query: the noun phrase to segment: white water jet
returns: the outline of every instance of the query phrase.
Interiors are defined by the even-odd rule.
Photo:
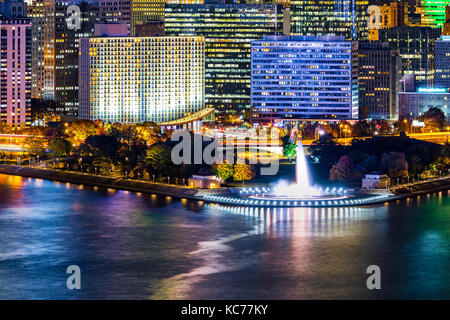
[[[309,198],[321,196],[322,192],[318,189],[311,186],[308,167],[303,145],[299,139],[297,146],[297,151],[296,166],[295,170],[296,174],[296,180],[294,184],[289,184],[285,181],[280,181],[273,189],[273,193],[277,196],[285,196],[289,198]]]
[[[296,184],[301,186],[310,187],[309,174],[307,165],[306,158],[303,145],[300,139],[298,141],[296,153]]]

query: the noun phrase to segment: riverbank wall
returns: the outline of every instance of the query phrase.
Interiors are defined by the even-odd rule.
[[[95,186],[101,188],[107,188],[137,192],[154,194],[164,196],[169,196],[179,198],[184,198],[194,200],[200,200],[196,196],[198,189],[184,187],[152,183],[150,182],[104,176],[62,171],[49,169],[11,165],[0,164],[0,173],[4,174],[55,181],[91,186]]]

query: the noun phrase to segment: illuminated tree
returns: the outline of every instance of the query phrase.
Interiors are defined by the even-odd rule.
[[[216,175],[223,181],[225,181],[232,177],[233,177],[234,172],[234,168],[233,164],[223,163],[219,164],[215,164],[213,167],[213,170]]]
[[[25,139],[24,139],[22,147],[31,155],[42,155],[44,152],[44,142],[43,140],[39,138],[35,138],[30,136]]]
[[[281,138],[283,150],[283,155],[289,159],[290,160],[296,157],[296,145],[292,143],[289,135],[286,135]]]
[[[86,138],[97,133],[97,128],[94,124],[94,123],[88,120],[78,120],[68,125],[68,126],[65,131],[73,145],[78,145],[82,143],[86,140]]]
[[[254,178],[256,174],[253,166],[249,164],[235,164],[234,167],[233,180],[236,181],[241,181],[250,180]]]

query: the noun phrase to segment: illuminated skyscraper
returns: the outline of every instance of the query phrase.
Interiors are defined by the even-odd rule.
[[[395,120],[398,118],[398,94],[401,90],[402,67],[401,58],[398,51],[390,49],[388,43],[372,42],[359,42],[358,55],[359,104],[360,118]]]
[[[100,23],[122,23],[130,25],[131,23],[131,0],[99,0],[99,19]]]
[[[78,55],[79,39],[83,37],[88,37],[94,35],[94,26],[97,19],[97,7],[86,2],[78,1],[59,1],[45,0],[44,7],[44,83],[43,98],[47,100],[54,100],[62,106],[61,112],[70,115],[76,115],[78,110]],[[81,12],[80,30],[75,26],[68,23],[68,18],[72,15],[66,11],[69,5],[78,5]]]
[[[258,4],[254,5],[238,4],[223,4],[211,5],[206,4],[202,5],[167,5],[165,13],[165,32],[166,36],[187,35],[205,36],[206,63],[205,67],[206,73],[205,79],[206,83],[206,106],[215,108],[219,114],[250,111],[250,87],[251,41],[262,39],[264,34],[275,34],[278,28],[282,31],[282,27],[278,26],[277,19],[277,6],[273,4]]]
[[[421,4],[424,8],[424,18],[423,25],[431,27],[438,27],[442,28],[445,21],[446,11],[446,6],[450,4],[450,0],[421,0]]]
[[[167,1],[168,0],[99,0],[99,19],[101,23],[124,23],[130,25],[131,35],[135,35],[135,26],[139,24],[146,24],[152,22],[162,22],[164,19],[164,7]],[[171,0],[172,3],[180,3],[180,1]],[[184,2],[189,3],[189,0]]]
[[[44,0],[27,0],[27,17],[31,19],[32,23],[32,62],[31,93],[31,97],[37,99],[41,98],[43,94],[44,84]]]
[[[450,89],[450,36],[442,36],[441,39],[435,42],[435,68],[434,83],[434,87],[439,88],[443,88]]]
[[[205,42],[203,37],[110,37],[106,38],[96,38],[82,39],[80,50],[79,82],[80,86],[79,95],[80,106],[79,118],[92,120],[101,119],[107,122],[136,123],[149,121],[164,122],[180,119],[204,108],[205,54]]]
[[[334,36],[264,36],[264,40],[252,41],[251,88],[251,99],[253,119],[258,122],[271,122],[275,119],[289,120],[293,121],[307,119],[328,119],[333,120],[358,118],[358,70],[357,41],[345,41],[344,37]]]
[[[145,24],[149,22],[160,21],[164,21],[164,8],[167,0],[131,0],[131,34],[134,35],[135,25],[138,24]]]
[[[440,38],[441,33],[440,29],[428,27],[417,27],[403,26],[401,27],[391,28],[379,31],[380,42],[388,42],[391,49],[399,51],[402,58],[402,66],[404,75],[415,75],[416,86],[432,86],[434,75],[434,41]]]
[[[15,127],[29,125],[31,120],[30,107],[31,109],[31,20],[22,18],[12,18],[0,17],[0,60],[1,66],[0,89],[0,121],[5,122]]]
[[[347,39],[367,40],[368,36],[367,25],[368,16],[367,12],[368,4],[368,0],[290,0],[291,20],[291,34],[300,35],[334,35],[343,36]]]
[[[446,9],[446,16],[445,21],[443,27],[442,35],[449,36],[450,36],[450,6],[447,6]]]

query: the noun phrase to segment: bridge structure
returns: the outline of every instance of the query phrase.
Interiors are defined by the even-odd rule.
[[[26,151],[23,147],[23,143],[25,139],[29,138],[40,139],[44,140],[45,138],[44,136],[34,135],[12,134],[0,134],[0,151],[13,152],[22,152]],[[43,146],[47,147],[47,142],[45,141]]]
[[[213,108],[205,108],[197,112],[191,114],[182,118],[167,122],[162,122],[157,124],[161,127],[179,127],[185,125],[193,124],[195,122],[201,120],[210,115],[214,113],[215,109]]]

